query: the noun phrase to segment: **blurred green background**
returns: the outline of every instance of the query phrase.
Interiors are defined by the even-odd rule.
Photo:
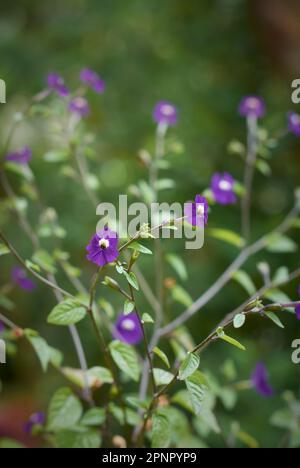
[[[186,2],[179,0],[130,0],[126,1],[92,0],[21,0],[14,2],[2,0],[0,24],[0,77],[7,82],[7,104],[0,109],[1,139],[7,134],[12,115],[31,95],[42,89],[48,71],[59,71],[69,86],[76,87],[80,69],[86,65],[99,72],[108,85],[102,97],[89,93],[93,111],[88,123],[96,136],[97,160],[93,167],[101,184],[99,201],[112,201],[140,176],[145,178],[145,169],[138,163],[137,153],[142,148],[152,149],[154,129],[152,110],[158,100],[167,99],[179,108],[179,125],[171,134],[184,144],[184,154],[170,155],[172,176],[177,182],[177,188],[165,195],[167,200],[186,201],[208,186],[213,172],[227,170],[239,181],[242,175],[242,162],[226,150],[228,142],[234,139],[245,140],[245,124],[236,111],[241,97],[252,93],[262,95],[267,103],[268,113],[264,123],[272,135],[286,126],[286,113],[291,107],[291,81],[300,73],[300,6],[298,0],[190,0]],[[273,411],[282,406],[281,394],[286,388],[299,394],[299,367],[291,363],[291,341],[299,336],[299,325],[291,315],[285,319],[286,330],[282,331],[263,321],[252,319],[238,335],[249,349],[244,355],[219,344],[211,347],[203,359],[203,366],[218,374],[226,356],[232,357],[238,369],[240,381],[246,379],[258,360],[264,360],[268,365],[276,391],[276,398],[266,401],[250,391],[242,394],[233,416],[222,407],[217,409],[225,428],[231,418],[241,422],[242,428],[254,436],[264,447],[275,446],[282,436],[282,432],[270,426],[269,419]],[[95,214],[79,189],[59,176],[55,166],[49,168],[42,159],[44,152],[50,148],[46,137],[41,137],[38,124],[21,126],[13,146],[30,145],[34,150],[35,159],[33,165],[41,192],[48,205],[55,207],[68,234],[63,243],[64,248],[72,253],[72,262],[83,269],[83,278],[87,280],[93,270],[85,260],[85,246],[95,228]],[[34,410],[44,409],[53,390],[63,383],[54,372],[43,376],[32,350],[23,344],[14,358],[10,358],[7,366],[1,366],[0,432],[21,438],[22,421]],[[299,183],[299,140],[287,135],[274,151],[272,179],[258,174],[254,196],[254,237],[278,224],[293,203],[293,190]],[[55,303],[51,293],[39,286],[39,293],[30,296],[18,291],[13,294],[18,306],[11,316],[21,325],[38,329],[54,345],[65,348],[67,365],[76,365],[67,331],[47,326],[44,319]],[[198,297],[224,269],[235,255],[234,249],[217,241],[207,241],[203,250],[183,254],[189,269],[188,290],[194,298]],[[231,283],[188,324],[195,340],[200,341],[222,317],[242,302],[246,296],[238,285]],[[262,255],[246,265],[258,285],[261,280],[256,268],[257,260],[270,261],[275,269],[285,264],[292,270],[299,266],[298,255]],[[215,207],[209,225],[239,230],[239,207],[226,209]],[[5,230],[25,257],[31,255],[30,246],[12,218]],[[88,349],[89,364],[95,365],[99,357],[92,331],[87,323],[79,328]],[[1,281],[8,282],[11,260],[1,258]],[[182,244],[174,242],[164,248],[182,253]],[[293,284],[285,291],[295,300],[297,284]],[[152,265],[148,263],[146,267],[149,280],[154,281]],[[217,439],[210,442],[217,446],[221,441]],[[10,428],[7,419],[16,421]]]

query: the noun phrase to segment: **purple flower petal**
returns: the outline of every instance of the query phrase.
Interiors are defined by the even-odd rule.
[[[86,99],[82,97],[76,97],[70,102],[69,107],[69,111],[72,113],[76,114],[81,117],[83,117],[87,116],[90,112],[90,108],[88,103]]]
[[[12,153],[7,154],[5,158],[6,160],[7,161],[22,165],[27,165],[30,161],[32,157],[32,153],[29,147],[25,147],[20,150]]]
[[[29,292],[34,290],[36,287],[35,283],[28,278],[27,275],[26,271],[20,267],[14,267],[12,271],[12,281],[16,284],[21,288]]]
[[[256,390],[259,394],[265,397],[271,397],[274,395],[274,391],[269,382],[267,369],[265,365],[262,363],[258,363],[251,376],[252,385]]]
[[[99,266],[103,266],[109,263],[113,262],[117,259],[119,255],[118,246],[118,237],[116,232],[112,231],[108,228],[105,228],[93,236],[90,242],[86,248],[88,252],[87,259],[92,262]]]
[[[86,68],[81,71],[80,76],[80,80],[84,83],[86,84],[99,94],[103,93],[105,89],[105,83],[99,75],[91,69]]]
[[[133,312],[127,315],[121,314],[116,321],[115,326],[113,333],[114,338],[119,340],[130,345],[134,345],[139,343],[143,339],[143,334],[140,322],[138,317],[136,313]]]
[[[153,118],[156,123],[161,124],[165,124],[169,126],[175,126],[177,122],[177,110],[175,106],[174,105],[167,101],[161,101],[156,104],[153,114]]]
[[[200,195],[196,195],[194,202],[185,203],[184,208],[184,215],[186,218],[187,222],[193,226],[203,227],[207,224],[208,220],[208,203],[206,198]]]
[[[297,305],[295,309],[296,317],[299,321],[300,319],[300,305],[299,305],[298,306]]]
[[[290,132],[297,136],[300,136],[300,115],[294,112],[289,112],[288,115],[288,128]]]
[[[236,196],[234,192],[234,180],[232,176],[228,173],[221,174],[217,173],[212,177],[211,188],[215,201],[222,205],[234,204],[237,200]]]
[[[30,435],[34,426],[39,425],[43,426],[45,424],[46,420],[45,414],[42,412],[39,412],[32,414],[24,426],[24,432]]]
[[[0,333],[3,333],[5,331],[5,327],[4,323],[0,321]]]
[[[69,90],[65,85],[64,81],[62,77],[56,73],[50,73],[47,77],[47,84],[50,90],[51,90],[55,92],[60,96],[62,97],[66,97],[70,94]]]
[[[262,118],[265,114],[266,110],[266,106],[264,101],[261,97],[253,96],[246,96],[248,97],[244,97],[240,104],[239,108],[239,112],[241,116],[248,117]]]

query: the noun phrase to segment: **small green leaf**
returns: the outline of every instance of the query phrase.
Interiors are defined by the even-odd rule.
[[[283,266],[284,267],[281,267],[276,271],[273,279],[273,283],[276,285],[279,285],[288,281],[289,277],[289,270],[287,267]]]
[[[10,252],[7,246],[1,242],[0,243],[0,256],[2,256],[10,253]]]
[[[254,295],[256,291],[256,287],[253,282],[251,278],[245,271],[241,270],[239,270],[231,277],[242,286],[250,296]]]
[[[185,264],[184,263],[180,256],[173,254],[168,254],[166,257],[167,262],[168,262],[182,280],[185,281],[187,280],[188,276]]]
[[[298,250],[298,246],[297,245],[293,240],[286,236],[277,234],[275,235],[270,236],[269,235],[268,244],[266,248],[269,252],[276,253],[292,253],[297,251]]]
[[[198,415],[202,408],[203,403],[207,389],[206,381],[202,374],[198,371],[195,372],[185,380],[187,388],[195,414]]]
[[[245,240],[237,234],[234,232],[229,230],[223,229],[208,229],[206,233],[207,233],[207,235],[235,246],[239,248],[242,248],[245,244]]]
[[[173,374],[169,372],[162,369],[156,368],[153,369],[154,377],[155,381],[157,386],[162,386],[167,385],[173,380],[174,376]]]
[[[40,361],[43,371],[46,372],[48,367],[48,365],[51,360],[52,354],[52,350],[44,339],[39,336],[30,336],[28,333],[27,338],[31,344],[35,351]],[[26,330],[25,333],[26,335]]]
[[[76,301],[72,299],[68,299],[62,302],[55,307],[49,315],[47,320],[50,324],[62,326],[66,326],[77,323],[83,319],[86,315],[86,309]]]
[[[81,425],[86,426],[101,426],[104,422],[106,418],[105,415],[105,410],[101,408],[90,408],[84,415],[80,422]]]
[[[110,351],[113,359],[116,364],[119,368],[119,369],[131,377],[134,381],[138,381],[140,373],[140,367],[138,357],[133,347],[126,344],[117,340],[111,342],[109,346]]]
[[[268,291],[264,294],[264,297],[275,303],[279,304],[281,303],[283,304],[292,302],[291,301],[291,299],[285,293],[278,289],[275,289],[275,288]]]
[[[139,287],[137,279],[135,274],[132,272],[129,273],[124,270],[124,274],[128,282],[134,289],[139,290]]]
[[[129,314],[134,310],[135,306],[134,302],[127,300],[126,300],[124,304],[124,315],[128,315]]]
[[[50,151],[46,153],[43,157],[43,159],[47,162],[52,163],[56,163],[65,162],[69,157],[69,152],[66,150],[58,150],[54,151]]]
[[[188,353],[186,357],[182,363],[179,369],[179,378],[180,380],[184,380],[194,373],[198,368],[200,363],[200,359],[198,355],[194,353]]]
[[[153,415],[152,424],[153,422],[151,448],[167,448],[171,441],[171,426],[166,414],[163,413],[162,410],[157,410]]]
[[[152,317],[147,313],[145,313],[143,314],[141,319],[142,323],[154,323],[154,321]]]
[[[185,306],[185,307],[189,307],[193,302],[192,298],[191,297],[187,291],[180,286],[178,285],[176,285],[171,291],[173,299],[177,302]]]
[[[167,356],[160,348],[156,347],[153,348],[153,353],[155,353],[164,363],[169,369],[170,367],[170,365],[169,360]]]
[[[221,339],[226,342],[236,347],[241,350],[245,351],[246,349],[243,345],[233,338],[227,335],[223,332],[223,333],[218,334],[220,339]]]
[[[47,430],[52,431],[57,431],[63,429],[67,429],[71,427],[76,425],[79,421],[82,415],[83,410],[80,402],[78,398],[74,396],[70,388],[65,387],[58,390],[54,395],[51,401],[49,406],[48,415]]]
[[[276,314],[272,312],[265,312],[265,315],[280,328],[284,329],[285,328],[283,324]]]
[[[27,260],[26,259],[25,265],[26,263],[26,267],[38,273],[42,270],[41,269],[40,266],[35,263],[31,262],[33,261]]]
[[[132,242],[129,246],[128,244],[128,248],[132,249],[144,254],[152,255],[152,251],[141,244],[137,242]]]
[[[98,430],[89,430],[86,428],[82,428],[78,427],[71,430],[65,430],[57,432],[55,436],[55,443],[58,448],[74,448],[95,449],[100,448],[102,440],[100,434]]]
[[[234,317],[234,321],[233,324],[236,329],[240,328],[244,325],[246,320],[246,316],[243,314],[238,314]]]
[[[33,258],[33,262],[35,263],[42,268],[42,269],[51,274],[55,274],[56,272],[53,259],[47,251],[43,250],[39,250],[34,254]]]

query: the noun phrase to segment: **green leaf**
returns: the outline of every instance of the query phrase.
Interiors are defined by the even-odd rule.
[[[256,287],[253,282],[250,276],[245,271],[241,270],[239,270],[232,276],[233,280],[234,280],[240,284],[246,291],[249,295],[249,296],[253,296],[254,295],[256,291]]]
[[[40,361],[43,371],[46,372],[48,368],[48,365],[51,360],[52,354],[52,350],[44,339],[39,336],[31,336],[27,334],[25,329],[25,333],[28,339],[35,351]]]
[[[128,282],[132,287],[138,291],[139,289],[138,281],[137,280],[136,275],[132,272],[129,273],[124,270],[124,274]]]
[[[34,255],[32,259],[34,263],[35,263],[42,268],[42,269],[51,274],[55,274],[56,273],[55,264],[53,259],[47,251],[43,250],[38,250]]]
[[[140,367],[138,357],[133,347],[130,346],[117,340],[110,343],[109,348],[113,359],[121,371],[130,376],[134,381],[138,381],[140,373]]]
[[[285,327],[281,321],[275,313],[271,312],[265,312],[265,315],[280,328],[284,329]]]
[[[63,429],[67,429],[71,427],[76,425],[79,421],[82,415],[83,410],[80,402],[78,398],[74,396],[70,388],[65,387],[58,390],[54,395],[50,403],[48,411],[47,431],[57,431]]]
[[[258,159],[256,163],[256,167],[260,173],[261,172],[264,176],[268,177],[272,175],[272,171],[270,166],[269,163],[262,159]]]
[[[181,286],[177,285],[171,290],[171,291],[173,299],[177,302],[185,306],[185,307],[189,307],[193,302],[192,298],[191,297],[188,292],[184,290]]]
[[[160,348],[156,347],[153,348],[153,353],[157,355],[164,363],[169,369],[170,367],[170,365],[169,360],[167,356]]]
[[[132,249],[144,254],[152,255],[153,254],[152,251],[141,244],[137,242],[133,242],[127,247],[130,249]]]
[[[200,363],[200,359],[198,355],[193,353],[188,353],[186,357],[182,363],[181,364],[179,370],[179,378],[180,380],[184,380],[194,373],[198,368]]]
[[[0,256],[2,256],[10,253],[10,251],[6,245],[1,242],[0,243]]]
[[[124,304],[124,315],[128,315],[129,314],[134,310],[135,306],[134,302],[127,300],[126,300]]]
[[[245,243],[244,239],[234,232],[229,230],[223,229],[208,229],[205,233],[209,236],[225,242],[240,248],[244,247]]]
[[[185,381],[190,398],[195,414],[198,415],[202,408],[203,403],[207,389],[206,381],[202,374],[198,371],[195,372],[185,380]]]
[[[168,254],[166,257],[167,262],[169,263],[174,270],[183,281],[186,281],[188,277],[188,273],[187,272],[186,267],[181,257],[175,254]]]
[[[5,296],[1,294],[0,295],[0,306],[5,309],[9,311],[13,310],[15,306],[14,302],[10,300],[10,299]]]
[[[0,441],[0,448],[9,448],[14,449],[21,448],[25,448],[22,444],[17,441],[14,440],[9,438],[1,438]]]
[[[99,388],[106,383],[110,384],[113,383],[113,377],[109,369],[102,367],[94,367],[86,371],[86,375],[81,369],[76,369],[68,367],[63,367],[62,371],[65,377],[68,379],[74,384],[83,389],[86,386],[86,379],[90,388]]]
[[[25,264],[27,265],[25,266],[31,270],[35,271],[39,273],[41,270],[40,266],[36,264],[29,260],[26,260]]]
[[[66,430],[57,432],[55,436],[55,443],[58,448],[74,448],[95,449],[100,448],[102,440],[100,434],[98,430],[88,430],[85,428],[78,428],[78,430]]]
[[[266,248],[269,252],[276,253],[290,253],[294,252],[298,250],[298,246],[297,245],[293,240],[286,236],[277,234],[278,235],[274,235],[270,236],[269,235],[268,244]]]
[[[152,431],[152,435],[151,448],[166,448],[169,446],[171,439],[171,428],[169,420],[167,416],[161,410],[157,410],[153,415],[152,422],[153,426]]]
[[[238,314],[234,317],[234,321],[233,324],[236,329],[240,328],[244,325],[246,320],[246,316],[243,314]]]
[[[276,271],[273,279],[273,283],[277,285],[277,284],[279,285],[288,281],[289,277],[289,270],[287,267],[283,266],[284,267],[281,267]]]
[[[66,150],[58,150],[54,151],[50,151],[46,153],[43,157],[43,159],[47,162],[52,163],[56,163],[65,162],[69,157],[69,152]]]
[[[167,385],[173,380],[174,376],[173,374],[169,372],[162,369],[156,368],[153,369],[154,377],[155,381],[157,386],[162,386]]]
[[[141,319],[142,323],[154,323],[154,321],[152,317],[147,313],[145,313],[143,314]]]
[[[273,289],[268,291],[264,294],[264,297],[275,303],[282,304],[291,302],[291,299],[284,293],[281,290],[277,289]]]
[[[56,306],[49,315],[47,320],[50,324],[62,326],[66,326],[77,323],[85,317],[86,313],[86,309],[73,299],[67,299]]]
[[[218,337],[224,341],[236,347],[241,350],[245,351],[246,349],[243,345],[233,338],[225,334],[225,333],[222,328],[219,328],[217,331]]]
[[[175,181],[171,179],[161,179],[157,181],[155,186],[158,191],[165,190],[173,189],[175,186]]]
[[[90,408],[84,415],[80,422],[81,425],[86,426],[100,426],[104,423],[106,418],[105,414],[105,410],[101,408]]]

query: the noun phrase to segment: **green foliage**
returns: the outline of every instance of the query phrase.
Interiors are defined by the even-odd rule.
[[[49,315],[47,320],[49,324],[62,326],[66,326],[77,323],[84,319],[86,315],[86,309],[79,303],[75,300],[71,299],[67,299],[56,306]]]
[[[113,359],[118,367],[122,371],[135,381],[138,381],[141,369],[140,370],[140,366],[138,356],[133,347],[126,344],[117,340],[111,342],[109,346],[110,351]]]

